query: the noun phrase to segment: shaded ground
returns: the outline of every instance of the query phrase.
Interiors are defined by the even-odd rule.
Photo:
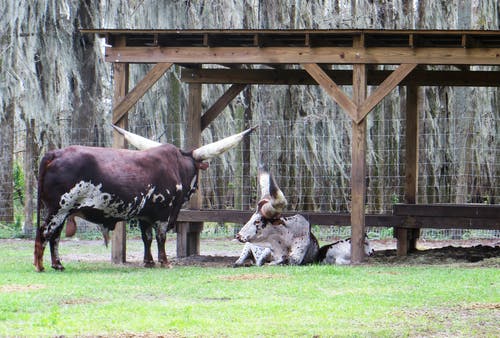
[[[396,244],[395,240],[372,241],[375,252],[375,256],[367,258],[366,265],[455,265],[475,267],[479,266],[500,267],[500,239],[491,239],[489,240],[447,241],[419,241],[417,246],[419,250],[404,257],[397,257],[396,252]],[[231,267],[238,257],[243,245],[229,239],[202,239],[201,244],[201,255],[182,258],[175,257],[175,239],[169,239],[167,243],[167,253],[172,266]],[[110,248],[105,248],[101,241],[95,241],[63,240],[60,245],[63,264],[73,261],[110,261]],[[141,266],[142,262],[143,248],[141,241],[136,239],[127,239],[127,264]],[[80,246],[78,255],[71,247]],[[153,251],[153,257],[157,252]]]
[[[442,265],[455,264],[474,266],[479,266],[500,267],[500,240],[477,240],[475,241],[443,241],[419,242],[418,251],[411,253],[405,257],[398,257],[396,254],[396,245],[395,241],[374,241],[375,255],[367,258],[366,264],[371,265],[389,264],[394,265]],[[212,255],[204,255],[172,259],[172,264],[184,266],[187,265],[206,266],[231,266],[238,257],[239,251],[234,256],[220,255],[216,256]]]

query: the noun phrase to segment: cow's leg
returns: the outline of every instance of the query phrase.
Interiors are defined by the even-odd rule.
[[[340,265],[347,265],[351,264],[350,258],[341,257],[337,257],[335,261],[335,264]]]
[[[309,237],[304,236],[294,240],[289,255],[289,264],[292,265],[298,265],[302,264],[303,261],[308,249],[308,247],[310,243]]]
[[[46,244],[47,243],[45,238],[44,233],[46,227],[46,223],[44,222],[42,226],[37,227],[35,242],[34,253],[34,264],[37,272],[41,272],[44,271],[43,261],[43,257]]]
[[[157,223],[156,227],[155,228],[156,232],[156,236],[158,251],[158,260],[161,265],[161,267],[170,267],[170,265],[167,258],[166,249],[165,251],[166,236],[168,224],[167,222],[162,222],[164,223]]]
[[[56,213],[51,211],[50,210],[42,225],[37,228],[34,253],[34,264],[38,272],[44,271],[43,260],[44,252],[47,242],[50,242],[51,258],[53,267],[58,270],[62,270],[64,269],[60,262],[58,254],[58,249],[59,239],[65,219],[65,211],[58,210],[60,211]]]
[[[252,244],[251,249],[252,253],[255,259],[256,264],[257,266],[261,266],[272,257],[272,251],[270,248],[257,246]]]
[[[233,264],[233,267],[239,267],[243,266],[246,259],[249,258],[252,252],[251,248],[252,244],[248,242],[247,243],[246,242],[238,260]]]
[[[144,247],[144,257],[143,262],[145,267],[154,267],[155,264],[151,253],[151,245],[153,238],[152,232],[152,228],[151,224],[141,221],[139,221],[139,223],[141,231],[141,236],[143,241]]]
[[[49,240],[51,256],[51,264],[52,268],[59,271],[63,271],[64,269],[63,265],[62,265],[60,260],[58,247],[59,247],[60,236],[62,231],[63,226],[61,225],[56,227],[55,227],[51,235]]]

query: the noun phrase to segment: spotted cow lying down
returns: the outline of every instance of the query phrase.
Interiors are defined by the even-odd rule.
[[[284,264],[299,265],[319,262],[323,264],[350,264],[351,243],[349,239],[336,242],[319,248],[318,241],[312,233],[310,224],[303,216],[298,214],[290,217],[283,217],[281,213],[287,203],[286,199],[283,193],[278,187],[271,174],[265,169],[261,167],[259,171],[259,183],[261,191],[261,197],[256,211],[236,236],[236,239],[245,244],[240,256],[234,264],[235,267],[243,266],[249,258],[257,267],[267,263],[271,265]],[[365,243],[365,255],[372,255],[373,251],[367,239]]]
[[[285,197],[268,171],[261,167],[259,171],[259,183],[261,191],[261,198],[258,203],[256,211],[236,236],[239,241],[245,243],[242,253],[233,266],[243,266],[245,261],[249,258],[253,260],[258,267],[268,262],[273,265],[280,264],[300,265],[314,262],[319,252],[318,242],[311,231],[309,222],[302,215],[296,215],[289,217],[282,217],[281,213],[287,202]]]
[[[351,263],[351,238],[345,240],[341,240],[328,245],[326,245],[320,248],[317,261],[324,264],[332,264],[345,265]],[[364,251],[367,256],[371,256],[375,253],[369,242],[367,237],[365,235],[364,247]]]

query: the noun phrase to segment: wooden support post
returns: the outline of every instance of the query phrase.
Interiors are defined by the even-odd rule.
[[[406,103],[406,150],[405,177],[405,203],[410,204],[416,204],[418,188],[418,132],[419,128],[418,119],[418,86],[407,86]],[[420,233],[420,229],[395,228],[395,236],[397,239],[397,256],[405,256],[408,252],[416,249],[416,242]]]
[[[362,118],[360,122],[352,121],[352,130],[351,145],[352,149],[351,178],[351,262],[354,264],[360,264],[365,258],[364,247],[365,225],[366,176],[366,149],[367,145],[366,138],[366,119]],[[353,101],[356,106],[360,107],[366,99],[367,93],[366,64],[357,64],[353,66]],[[363,46],[363,39],[360,37],[354,40],[354,46]]]
[[[242,150],[242,164],[243,162],[242,185],[243,191],[251,191],[250,165],[251,161],[251,137],[247,137],[242,140],[243,145]],[[248,86],[244,92],[245,108],[244,114],[245,128],[251,127],[252,115],[252,95],[251,86]],[[249,210],[251,207],[251,203],[250,194],[244,194],[244,197],[242,199],[241,210]]]
[[[126,263],[126,222],[117,222],[111,238],[112,247],[111,252],[111,259],[113,263],[118,264]],[[113,67],[115,84],[114,89],[114,106],[121,102],[128,92],[129,72],[129,63],[114,63]],[[125,148],[126,144],[122,136],[115,131],[113,132],[113,148]],[[115,124],[122,128],[127,129],[128,125],[128,117],[126,113],[119,119],[117,119],[113,115],[113,120]],[[125,39],[123,39],[116,44],[125,45]]]
[[[187,129],[186,134],[187,140],[186,149],[191,149],[199,147],[201,144],[201,102],[202,84],[189,84],[188,113]],[[177,257],[184,257],[192,255],[196,255],[200,253],[200,234],[203,228],[203,222],[190,222],[188,223],[177,223]],[[200,189],[191,196],[189,203],[189,209],[200,209],[202,204]]]

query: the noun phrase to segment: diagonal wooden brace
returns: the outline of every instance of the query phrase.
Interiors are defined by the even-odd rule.
[[[113,123],[115,124],[122,119],[122,118],[153,85],[160,79],[163,75],[172,65],[172,63],[157,63],[148,73],[132,90],[125,95],[121,101],[117,103],[113,110]]]

